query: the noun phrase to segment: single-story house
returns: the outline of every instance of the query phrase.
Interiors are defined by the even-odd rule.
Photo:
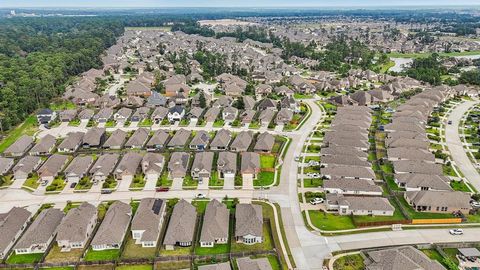
[[[245,244],[250,245],[263,242],[263,219],[262,206],[254,204],[245,204],[241,203],[236,206],[235,217],[235,235],[236,241]]]
[[[142,198],[135,215],[132,221],[131,229],[132,237],[135,241],[136,244],[141,244],[142,247],[156,247],[158,239],[160,235],[161,227],[165,213],[165,203],[162,199],[148,198]]]
[[[203,220],[199,243],[201,247],[212,247],[216,244],[224,244],[228,243],[229,231],[229,220],[230,214],[225,204],[222,203],[215,199],[213,199],[207,204]]]
[[[97,208],[90,203],[84,202],[80,206],[70,209],[58,227],[58,231],[56,239],[58,245],[61,249],[62,252],[67,252],[73,249],[83,249],[86,245],[92,234],[97,222]]]
[[[197,217],[197,212],[195,207],[186,201],[182,199],[174,206],[169,222],[168,226],[163,242],[166,250],[173,250],[175,246],[186,247],[191,246],[193,241]]]

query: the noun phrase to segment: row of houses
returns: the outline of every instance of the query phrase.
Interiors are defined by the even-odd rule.
[[[198,152],[193,155],[193,162],[190,162],[192,155],[186,152],[173,152],[169,157],[168,163],[163,154],[149,152],[145,154],[134,152],[128,152],[123,155],[116,153],[106,153],[96,157],[88,155],[80,155],[73,158],[67,155],[54,154],[44,161],[39,156],[26,156],[13,165],[13,159],[0,158],[0,167],[9,169],[3,169],[2,176],[11,173],[15,181],[24,181],[37,172],[39,182],[50,182],[62,174],[67,182],[78,182],[85,177],[89,177],[95,182],[103,181],[112,175],[117,180],[131,180],[139,173],[143,174],[146,180],[157,180],[162,174],[166,164],[169,179],[183,179],[189,173],[195,180],[206,180],[212,177],[215,169],[219,179],[234,179],[238,173],[251,179],[256,179],[261,169],[260,154],[253,152],[241,152],[240,157],[234,152],[223,151],[218,153],[210,152]],[[217,163],[213,164],[215,154]]]
[[[241,152],[251,150],[257,152],[262,152],[267,153],[271,152],[275,143],[275,137],[267,132],[256,134],[250,131],[243,131],[235,134],[226,129],[221,129],[214,134],[204,131],[193,132],[185,129],[180,129],[174,132],[168,132],[160,129],[152,132],[148,129],[144,128],[138,128],[132,133],[119,129],[117,129],[110,134],[103,128],[94,127],[89,129],[86,133],[80,132],[71,132],[57,145],[57,139],[51,135],[47,135],[35,142],[32,136],[23,135],[3,152],[4,157],[18,158],[27,154],[35,156],[44,156],[49,155],[56,150],[60,153],[73,153],[80,149],[103,149],[108,150],[131,149],[145,149],[148,151],[155,151],[179,149],[189,149],[195,151],[203,151],[207,149],[214,151],[223,151],[228,150],[236,152]],[[14,160],[3,159],[2,163],[6,163],[5,167]],[[0,173],[3,167],[0,165]]]
[[[145,198],[140,201],[134,216],[131,205],[118,201],[112,202],[98,227],[98,209],[94,206],[85,202],[71,209],[65,214],[61,210],[53,208],[44,209],[32,221],[32,213],[22,208],[14,207],[7,213],[0,215],[0,228],[2,232],[0,236],[0,259],[5,259],[11,249],[17,254],[45,253],[54,239],[61,252],[68,252],[74,249],[85,249],[89,243],[92,250],[99,250],[120,249],[129,229],[136,244],[142,247],[157,247],[166,214],[166,204],[162,199]],[[168,226],[163,241],[165,249],[170,250],[179,247],[192,246],[197,223],[197,211],[195,207],[184,200],[180,200],[174,207],[168,222]],[[200,246],[205,247],[213,247],[217,244],[223,244],[228,243],[230,213],[225,204],[212,200],[207,205],[200,234]],[[237,204],[235,212],[235,241],[250,245],[263,242],[263,225],[262,206],[250,204]]]
[[[346,106],[344,107],[339,107],[328,131],[325,132],[323,142],[324,146],[321,150],[320,172],[325,179],[323,186],[326,194],[326,204],[327,210],[332,210],[336,211],[341,215],[377,215],[392,216],[395,209],[386,198],[382,197],[382,188],[374,183],[376,177],[371,164],[368,160],[368,151],[370,147],[369,140],[369,131],[372,121],[371,110],[365,106]]]
[[[416,211],[437,212],[445,212],[450,213],[459,211],[466,214],[471,210],[469,194],[458,191],[453,191],[450,185],[450,179],[443,174],[442,164],[437,163],[434,154],[429,151],[430,143],[425,130],[430,114],[438,109],[438,105],[450,97],[452,93],[449,88],[441,86],[426,90],[414,96],[396,109],[392,116],[392,122],[383,127],[387,133],[386,142],[388,160],[392,163],[394,172],[394,179],[397,185],[405,189],[405,199]]]

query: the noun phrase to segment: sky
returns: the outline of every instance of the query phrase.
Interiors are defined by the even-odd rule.
[[[44,0],[0,0],[0,8],[21,7],[359,7],[400,6],[446,6],[453,5],[457,6],[462,5],[480,5],[480,0],[132,0]]]

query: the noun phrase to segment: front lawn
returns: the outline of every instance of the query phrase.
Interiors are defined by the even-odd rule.
[[[118,249],[105,250],[99,251],[95,251],[91,249],[89,249],[84,259],[86,261],[110,261],[115,260],[120,257],[120,250]]]
[[[136,174],[130,185],[130,188],[139,189],[143,188],[144,187],[146,182],[143,174]]]
[[[39,178],[37,174],[35,173],[31,176],[33,177],[28,178],[23,184],[23,186],[25,186],[35,190],[36,189],[37,189],[39,185],[38,180]]]
[[[54,179],[50,185],[46,187],[46,191],[50,192],[61,191],[63,190],[66,184],[64,179],[62,177],[58,177]]]
[[[6,261],[9,264],[31,264],[35,263],[40,262],[43,256],[43,253],[25,254],[18,254],[18,255],[14,252],[13,252]]]
[[[192,187],[196,188],[198,185],[198,181],[192,178],[191,175],[187,175],[184,177],[183,184],[183,188],[188,187],[192,188]]]
[[[173,180],[172,180],[168,178],[168,174],[167,172],[163,172],[161,176],[157,181],[156,187],[171,187]]]
[[[308,210],[307,212],[313,225],[317,228],[321,230],[330,231],[341,230],[354,229],[355,226],[351,217],[347,215],[348,216],[344,216],[328,213],[322,211],[314,210]]]
[[[221,120],[217,120],[213,123],[213,127],[217,127],[218,128],[223,127],[225,123],[224,120],[223,120],[219,119]]]
[[[257,177],[258,178],[253,181],[254,182],[254,186],[260,187],[261,186],[268,186],[274,183],[274,172],[260,172]]]
[[[220,179],[218,176],[218,172],[217,171],[213,171],[211,177],[209,181],[209,186],[212,187],[223,187],[224,183],[224,179]]]
[[[308,188],[311,187],[318,187],[323,185],[323,179],[319,178],[314,179],[312,178],[310,179],[303,179],[304,183],[304,187]]]
[[[470,192],[470,189],[468,185],[463,181],[451,181],[450,184],[453,190],[466,192]]]
[[[155,257],[156,253],[156,247],[153,247],[143,248],[140,243],[139,245],[135,244],[135,240],[132,238],[131,234],[129,234],[122,254],[122,258],[125,259],[134,259],[145,258],[152,259]]]

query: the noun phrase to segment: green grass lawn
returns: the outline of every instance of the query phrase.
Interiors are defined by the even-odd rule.
[[[32,115],[27,118],[26,119],[23,123],[9,131],[6,137],[0,143],[0,153],[4,151],[6,149],[17,140],[17,139],[23,135],[27,135],[32,136],[38,129],[37,121],[36,116]]]
[[[188,255],[192,253],[192,247],[181,247],[175,246],[174,250],[166,250],[162,248],[160,251],[160,255],[163,256],[173,256],[184,255]]]
[[[159,187],[170,187],[172,184],[173,182],[174,181],[168,178],[168,173],[166,172],[164,172],[158,180],[156,186]]]
[[[120,250],[118,249],[105,250],[99,251],[95,251],[91,249],[89,249],[84,259],[86,261],[96,261],[107,260],[105,261],[111,260],[115,260],[120,257]]]
[[[153,269],[153,265],[144,264],[140,264],[138,265],[120,265],[116,267],[115,266],[115,270],[151,270]]]
[[[258,178],[253,181],[254,182],[254,186],[260,187],[261,186],[267,186],[273,184],[274,180],[274,172],[260,172],[257,177]]]
[[[456,257],[456,256],[459,252],[458,249],[454,248],[444,248],[443,250],[447,256],[447,258],[448,258],[458,265],[459,264],[459,260]]]
[[[31,176],[33,177],[28,178],[22,185],[33,189],[37,189],[39,185],[38,180],[38,176],[36,173]]]
[[[153,125],[153,121],[150,119],[145,119],[139,123],[138,126],[143,127],[149,127]]]
[[[390,202],[395,208],[394,215],[392,216],[353,216],[353,220],[356,222],[374,222],[391,221],[404,220],[406,219],[403,215],[399,207],[394,200],[390,200]]]
[[[211,177],[209,181],[209,186],[214,187],[223,187],[224,183],[224,180],[219,178],[218,176],[218,172],[217,171],[213,171]]]
[[[196,207],[199,214],[203,214],[205,212],[207,204],[209,203],[209,200],[201,199],[203,200],[194,200],[192,201],[192,205]]]
[[[221,120],[217,120],[213,123],[213,127],[219,127],[217,128],[222,127],[223,127],[225,123],[224,120],[219,119]]]
[[[195,248],[195,254],[198,255],[206,255],[221,254],[225,254],[230,252],[230,245],[228,244],[217,244],[210,248],[206,247],[202,247],[198,246]]]
[[[470,190],[467,184],[463,181],[451,181],[450,184],[453,190],[466,192],[470,192]]]
[[[190,266],[190,261],[186,260],[188,261],[180,261],[162,262],[156,262],[156,269],[167,270],[187,269],[190,269],[191,265]]]
[[[146,182],[143,174],[136,174],[130,185],[130,188],[143,188],[145,186]]]
[[[156,247],[143,248],[139,243],[139,245],[135,244],[135,240],[132,237],[130,233],[129,233],[126,244],[121,257],[124,259],[131,259],[146,258],[151,259],[155,257],[156,253]]]
[[[198,181],[193,179],[191,176],[192,175],[186,175],[183,181],[183,187],[197,187],[198,185]]]
[[[315,179],[311,178],[313,179],[303,179],[304,183],[303,182],[304,186],[305,187],[318,187],[323,185],[323,179]]]
[[[60,252],[61,248],[58,245],[54,244],[50,250],[48,254],[45,259],[45,262],[50,263],[70,262],[77,261],[80,259],[83,253],[83,249],[72,249],[71,251],[67,252]]]
[[[117,270],[152,270],[153,268],[153,266],[151,265],[121,265],[114,268]]]
[[[350,216],[342,216],[324,212],[320,211],[309,210],[308,212],[311,221],[314,226],[319,229],[329,231],[352,229],[356,228]]]
[[[333,268],[336,270],[363,270],[365,267],[363,260],[363,257],[359,254],[353,254],[355,255],[350,255],[339,258],[335,261]]]
[[[260,157],[260,162],[261,168],[274,168],[275,164],[275,156],[267,154],[261,154]]]
[[[421,250],[424,254],[428,256],[430,259],[438,261],[440,263],[442,263],[443,259],[442,255],[436,250],[434,249],[425,249]]]
[[[62,191],[64,188],[66,184],[64,179],[59,177],[58,177],[54,179],[48,187],[47,185],[46,191],[54,192],[57,191]]]
[[[27,254],[18,254],[18,255],[13,252],[6,261],[9,264],[32,264],[38,262],[40,262],[43,256],[43,253]]]

